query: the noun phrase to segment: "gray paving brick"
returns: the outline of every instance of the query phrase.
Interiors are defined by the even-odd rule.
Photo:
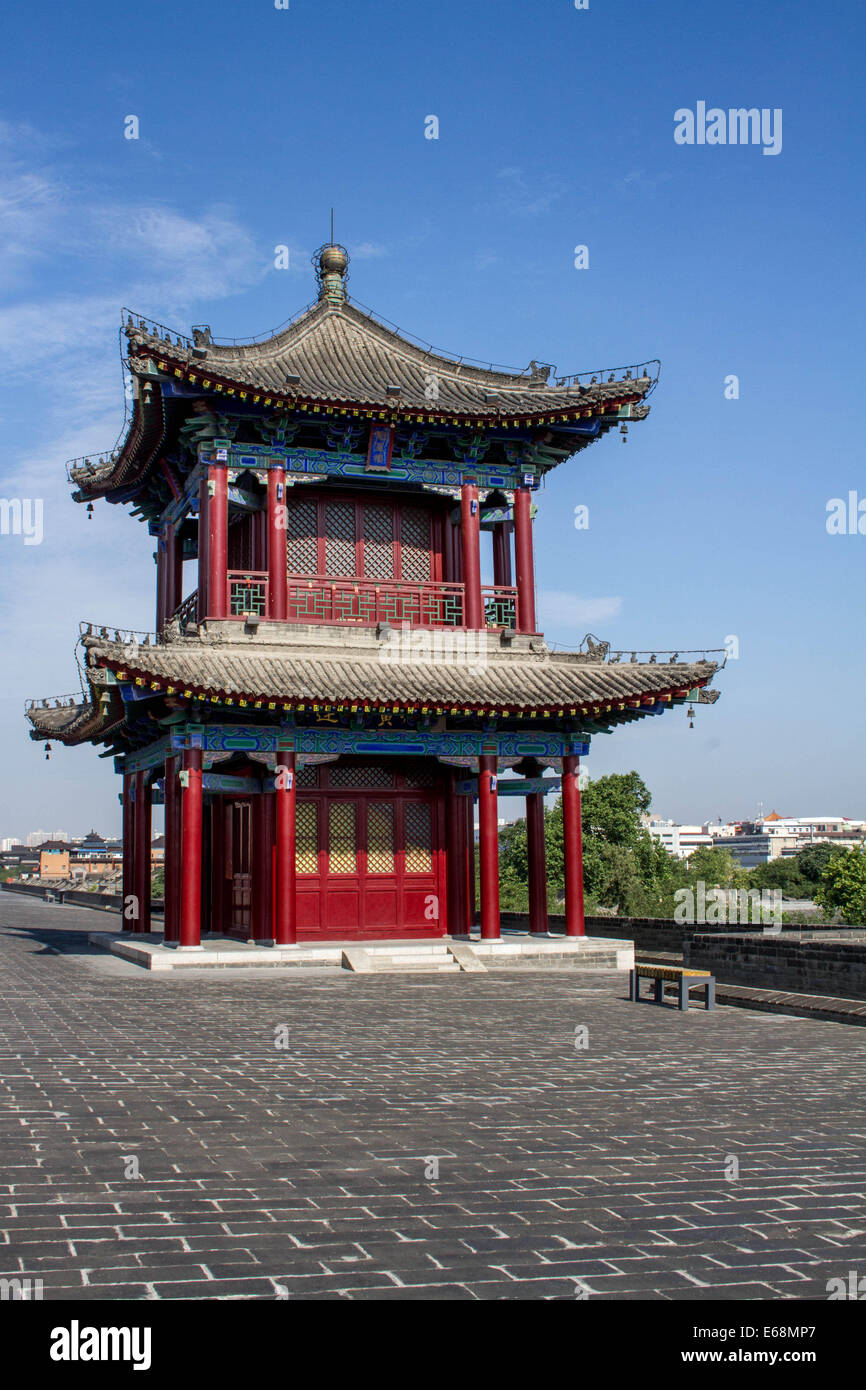
[[[866,1265],[866,1218],[862,1213],[866,1125],[859,1030],[819,1020],[784,1022],[736,1008],[689,1016],[629,1006],[618,978],[598,975],[585,996],[569,974],[430,979],[318,977],[299,981],[238,975],[160,980],[85,951],[48,906],[0,894],[0,976],[6,1009],[0,1012],[0,1271],[43,1277],[48,1299],[276,1299],[275,1281],[295,1300],[573,1300],[583,1281],[595,1300],[823,1299],[828,1279]],[[592,1047],[579,1057],[571,1042],[575,1023],[589,1023]],[[276,1054],[272,1029],[284,1021],[290,1028],[292,1051]],[[123,1158],[138,1155],[143,1180],[124,1179]],[[63,922],[91,926],[87,909],[68,909]],[[424,1180],[426,1156],[439,1157],[439,1179]],[[724,1179],[729,1154],[740,1157],[740,1179]],[[34,952],[34,940],[61,948]]]

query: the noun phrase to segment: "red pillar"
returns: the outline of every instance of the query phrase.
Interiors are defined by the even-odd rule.
[[[227,614],[227,540],[228,518],[227,491],[227,472],[225,466],[209,466],[206,491],[207,511],[207,615],[216,618],[224,618]]]
[[[526,798],[529,905],[530,933],[547,933],[549,929],[547,904],[546,855],[544,827],[544,798],[541,792],[528,794]]]
[[[485,625],[481,586],[480,545],[480,508],[478,488],[475,484],[463,484],[461,490],[462,562],[464,590],[464,627],[475,630],[482,629]]]
[[[135,773],[134,859],[133,889],[137,902],[138,916],[132,929],[139,933],[150,932],[151,878],[151,794],[146,771]]]
[[[287,562],[285,494],[285,469],[273,468],[268,472],[267,547],[269,582],[269,601],[268,618],[277,621],[285,621],[287,613]]]
[[[515,554],[516,582],[518,593],[518,613],[519,631],[533,633],[536,629],[532,528],[530,509],[531,495],[527,488],[518,488],[514,495]]]
[[[207,473],[200,479],[199,490],[198,529],[197,548],[197,574],[198,614],[200,619],[205,617],[208,611],[208,526],[207,522],[209,503],[207,481]]]
[[[167,614],[167,581],[168,559],[165,533],[163,529],[157,536],[156,565],[156,597],[155,620],[155,632],[159,634],[166,620]]]
[[[468,922],[470,929],[477,924],[476,882],[475,804],[474,797],[466,797],[466,839],[467,843],[466,872],[468,912]]]
[[[126,915],[127,909],[130,905],[129,900],[135,893],[134,868],[134,807],[133,794],[134,774],[126,772],[123,776],[122,803],[122,835],[123,839],[122,862],[122,894],[121,925],[123,931],[134,931],[136,926],[135,919]]]
[[[202,767],[202,750],[198,748],[184,750],[182,774],[185,781],[181,793],[182,815],[181,858],[181,899],[180,946],[188,948],[200,947],[201,941],[202,829],[203,782]]]
[[[480,877],[481,895],[481,939],[500,939],[499,884],[497,772],[497,758],[493,756],[481,756],[479,762]]]
[[[450,536],[451,558],[450,581],[456,583],[461,583],[463,574],[462,561],[462,533],[456,521],[449,520],[445,522],[447,532]]]
[[[275,945],[293,944],[297,941],[295,852],[296,842],[296,817],[295,752],[284,752],[279,754],[276,780],[276,914]]]
[[[575,754],[563,757],[562,797],[565,883],[565,902],[566,936],[585,936],[583,884],[581,809],[581,798],[579,784],[579,759]]]
[[[512,583],[512,574],[510,536],[510,523],[500,522],[495,525],[493,532],[493,563],[494,585],[499,586],[511,587]]]
[[[469,935],[467,863],[466,828],[467,824],[465,802],[472,799],[458,795],[456,789],[459,772],[452,768],[448,785],[447,798],[447,884],[448,898],[446,915],[449,933],[453,935]]]
[[[267,793],[254,795],[252,802],[252,824],[253,828],[252,859],[253,872],[252,887],[252,937],[258,942],[272,942],[274,938],[272,927],[271,900],[272,847],[273,837],[268,818],[268,807],[272,797]]]
[[[165,825],[164,878],[164,942],[178,940],[179,910],[179,868],[180,864],[179,845],[180,824],[177,773],[177,757],[171,756],[165,759],[164,770],[164,821]]]
[[[165,527],[165,575],[164,608],[165,620],[170,619],[182,601],[183,595],[183,545],[175,523],[167,523]]]

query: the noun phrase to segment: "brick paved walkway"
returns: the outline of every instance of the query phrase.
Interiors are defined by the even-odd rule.
[[[89,948],[84,935],[105,917],[0,894],[0,1275],[41,1277],[47,1299],[339,1297],[381,1298],[826,1299],[826,1281],[866,1267],[864,1068],[866,1037],[859,1028],[720,1007],[714,1014],[629,1005],[622,978],[561,973],[412,978],[354,976],[340,971],[158,978]],[[588,1050],[574,1048],[578,1025],[588,1027]],[[736,1181],[724,1176],[731,1155],[740,1163]],[[126,1177],[130,1157],[139,1160],[141,1178]],[[280,1027],[288,1029],[288,1050],[276,1047]]]

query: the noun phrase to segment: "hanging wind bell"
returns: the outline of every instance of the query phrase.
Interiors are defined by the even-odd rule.
[[[690,705],[687,711],[687,716],[689,719],[689,728],[692,729],[694,728],[694,724],[695,712],[694,707]]]
[[[45,747],[45,760],[50,760],[51,747],[50,742],[46,742]]]
[[[94,511],[94,504],[91,502],[89,502],[86,509],[87,513],[88,521],[92,520],[92,518]]]

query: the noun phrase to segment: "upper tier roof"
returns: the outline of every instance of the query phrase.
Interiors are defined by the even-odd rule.
[[[192,340],[129,312],[124,325],[130,364],[140,386],[125,439],[109,454],[71,462],[69,472],[77,501],[134,488],[160,455],[175,446],[177,430],[199,394],[229,411],[234,407],[264,415],[295,413],[316,424],[317,413],[365,415],[412,428],[420,420],[441,429],[468,428],[510,441],[509,430],[545,431],[548,468],[589,444],[621,420],[637,421],[649,414],[646,399],[658,378],[658,362],[553,379],[554,368],[534,362],[522,371],[469,363],[414,341],[348,300],[345,285],[349,255],[341,247],[327,246],[318,254],[319,299],[287,325],[261,342],[215,343],[209,328],[194,329]],[[154,378],[169,382],[168,396],[153,390]]]
[[[497,420],[631,401],[637,406],[655,383],[655,372],[648,367],[623,369],[610,380],[563,385],[547,384],[552,368],[532,366],[521,372],[470,365],[418,345],[345,300],[322,299],[284,329],[265,341],[237,345],[217,344],[208,338],[197,347],[184,341],[169,343],[142,320],[131,320],[126,329],[132,357],[143,355],[195,367],[198,381],[226,381],[281,397],[344,405],[361,405]]]

